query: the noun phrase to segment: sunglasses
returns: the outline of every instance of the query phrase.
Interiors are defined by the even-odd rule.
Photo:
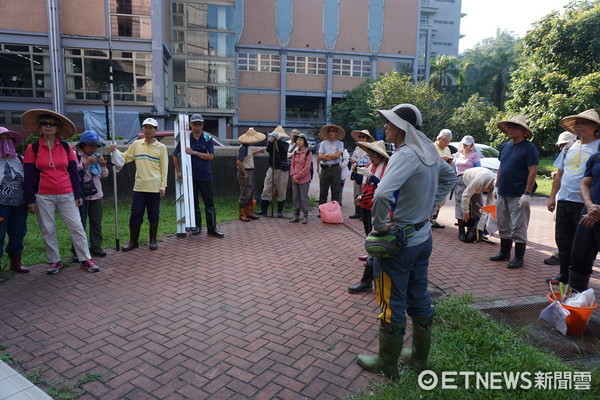
[[[41,127],[58,127],[59,125],[58,123],[52,122],[40,122],[39,125]]]
[[[365,138],[368,136],[364,135],[357,135],[357,138]]]

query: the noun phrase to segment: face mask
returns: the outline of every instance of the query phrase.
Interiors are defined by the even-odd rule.
[[[15,148],[14,143],[11,139],[0,139],[0,157],[12,156],[15,157],[17,156]]]

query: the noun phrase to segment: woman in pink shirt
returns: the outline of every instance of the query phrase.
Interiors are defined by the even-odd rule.
[[[475,150],[474,143],[475,145],[474,138],[468,135],[464,136],[460,143],[458,151],[454,155],[454,164],[456,168],[457,175],[461,175],[465,171],[470,168],[477,167],[481,166],[479,153]]]
[[[292,180],[292,187],[294,215],[290,222],[294,223],[299,222],[300,211],[302,210],[304,214],[302,221],[303,225],[308,222],[309,201],[308,194],[311,179],[312,153],[307,149],[308,138],[303,132],[294,137],[294,142],[298,149],[293,153],[290,171],[290,176]]]
[[[63,268],[56,234],[55,211],[58,211],[69,232],[78,259],[81,263],[81,269],[91,272],[98,272],[99,268],[92,259],[88,248],[85,230],[82,225],[79,209],[83,202],[76,156],[72,148],[61,139],[69,139],[75,132],[75,126],[68,118],[48,110],[34,109],[24,113],[21,118],[22,125],[40,138],[26,148],[24,160],[24,186],[26,203],[30,213],[36,214],[50,265],[47,269],[47,274],[56,274]]]

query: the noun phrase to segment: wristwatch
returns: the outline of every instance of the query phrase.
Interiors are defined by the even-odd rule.
[[[195,156],[198,156],[199,154],[198,150],[197,152],[196,150]]]

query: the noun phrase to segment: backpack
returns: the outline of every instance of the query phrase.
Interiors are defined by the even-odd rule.
[[[312,160],[311,158],[310,167],[310,173],[311,181],[312,181],[314,174],[314,170]],[[307,151],[305,156],[305,160],[308,159],[308,158],[310,154],[312,158],[312,153],[309,151]]]
[[[36,141],[32,143],[32,149],[36,157],[39,149],[39,141]],[[70,147],[68,143],[64,141],[60,140],[59,141],[64,149],[68,156],[70,149]]]

